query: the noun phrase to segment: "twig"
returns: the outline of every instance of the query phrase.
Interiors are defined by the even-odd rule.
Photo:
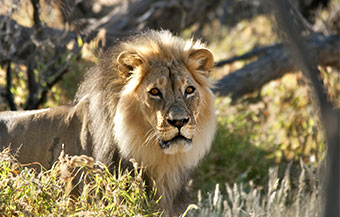
[[[36,102],[33,106],[35,107],[33,108],[37,108],[45,102],[46,102],[48,93],[52,88],[55,84],[61,80],[62,80],[63,75],[68,71],[68,67],[63,67],[63,70],[59,71],[59,73],[55,77],[52,82],[47,83],[45,87],[42,90],[40,96]]]
[[[290,7],[292,10],[292,11],[296,17],[296,19],[300,22],[303,27],[311,33],[316,32],[313,29],[313,27],[309,21],[302,15],[300,11],[289,2]]]

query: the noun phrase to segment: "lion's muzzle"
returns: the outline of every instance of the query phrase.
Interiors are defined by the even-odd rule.
[[[163,136],[159,138],[160,147],[165,153],[172,154],[178,152],[188,151],[192,145],[192,133],[187,129],[191,128],[192,123],[192,119],[186,110],[185,105],[177,102],[171,106],[168,111],[167,115],[164,121],[171,129],[169,131],[167,136]]]

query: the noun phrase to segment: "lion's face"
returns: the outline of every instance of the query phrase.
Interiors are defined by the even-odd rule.
[[[114,131],[116,140],[124,157],[143,161],[156,162],[158,158],[164,155],[171,156],[190,152],[190,163],[186,163],[188,167],[197,163],[210,148],[215,128],[214,99],[208,79],[209,72],[213,65],[213,58],[212,53],[199,44],[187,43],[191,46],[186,47],[186,42],[171,36],[169,40],[147,40],[140,44],[137,43],[124,49],[115,59],[120,76],[126,82],[120,94],[114,118]]]
[[[157,144],[155,148],[159,149],[166,154],[170,154],[183,153],[189,151],[195,143],[199,143],[201,139],[199,133],[204,134],[202,127],[205,121],[199,120],[206,118],[209,120],[213,119],[214,112],[211,92],[207,83],[207,74],[213,62],[211,53],[205,49],[199,49],[188,55],[187,64],[175,59],[170,60],[158,59],[146,60],[136,54],[124,53],[118,57],[118,61],[122,65],[122,69],[129,72],[129,76],[127,84],[122,93],[116,116],[115,124],[116,136],[122,140],[128,135],[135,138],[131,143],[135,143],[138,137],[143,134],[141,145],[150,144]],[[123,127],[129,121],[129,128]],[[210,126],[214,131],[214,126]],[[145,129],[143,133],[141,129]]]
[[[168,64],[161,62],[153,62],[150,70],[145,76],[137,90],[139,96],[142,102],[141,109],[148,122],[151,127],[152,136],[158,141],[159,147],[167,154],[174,154],[180,152],[185,152],[191,149],[192,145],[192,141],[196,132],[197,116],[200,111],[201,88],[187,68],[180,64],[175,62]]]

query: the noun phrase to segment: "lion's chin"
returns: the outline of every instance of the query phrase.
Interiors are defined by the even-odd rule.
[[[178,153],[185,152],[189,151],[192,147],[192,139],[189,139],[181,135],[177,135],[179,136],[175,136],[173,139],[166,141],[165,141],[161,139],[159,141],[160,147],[164,152],[166,154],[174,154]]]

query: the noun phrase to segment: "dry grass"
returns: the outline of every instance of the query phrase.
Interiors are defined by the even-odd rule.
[[[142,170],[134,163],[135,170],[131,172],[118,170],[117,174],[111,174],[105,166],[86,156],[69,156],[62,154],[51,170],[43,170],[39,172],[31,168],[24,167],[15,160],[9,153],[9,149],[5,149],[0,155],[0,216],[161,216],[162,214],[157,208],[157,201],[154,192],[148,195],[145,190],[145,185],[142,179]],[[291,183],[290,173],[291,169],[287,168],[283,179],[278,179],[278,168],[269,169],[269,180],[267,189],[258,189],[253,183],[226,185],[223,191],[217,183],[214,193],[203,196],[200,190],[198,193],[198,206],[191,204],[182,216],[227,216],[278,217],[285,216],[290,217],[297,216],[316,217],[320,215],[322,209],[320,184],[315,177],[319,176],[317,171],[311,169],[301,162],[301,171],[297,183]]]
[[[62,154],[51,170],[43,170],[39,173],[32,168],[24,167],[15,160],[9,153],[9,149],[5,149],[0,155],[0,215],[3,216],[150,216],[161,215],[157,208],[158,201],[155,198],[155,192],[147,194],[145,190],[145,185],[142,179],[142,170],[135,165],[135,170],[130,172],[118,170],[117,174],[111,174],[105,166],[98,162],[94,162],[92,158],[85,156],[74,156],[72,157]]]
[[[278,168],[271,168],[269,171],[269,180],[267,184],[267,189],[257,189],[251,180],[247,185],[241,184],[234,184],[232,185],[226,184],[224,194],[217,183],[213,194],[208,194],[207,198],[203,198],[200,190],[198,193],[198,204],[202,208],[191,212],[189,216],[205,216],[248,217],[317,217],[321,216],[322,208],[322,194],[319,180],[315,178],[320,176],[320,169],[314,170],[306,166],[301,160],[301,169],[298,180],[291,182],[290,174],[291,172],[290,165],[286,170],[283,179],[278,178]]]

